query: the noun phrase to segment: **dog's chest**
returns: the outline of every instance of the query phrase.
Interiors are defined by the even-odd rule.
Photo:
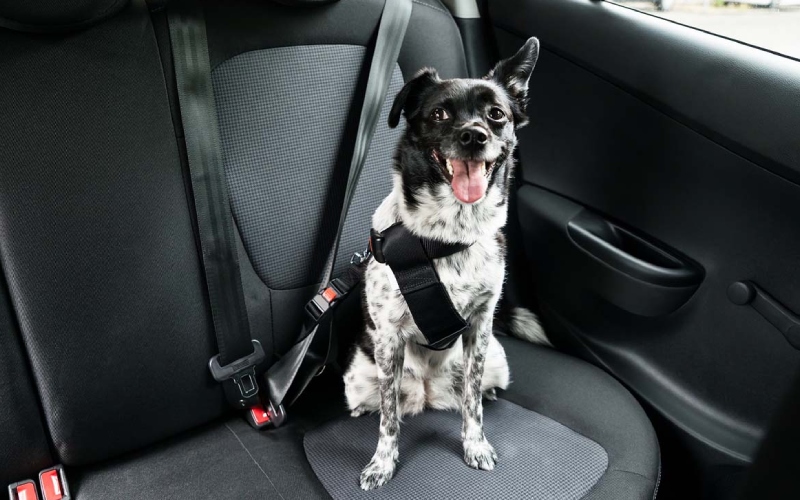
[[[451,256],[434,260],[434,266],[440,280],[444,285],[456,310],[469,322],[475,313],[484,311],[500,294],[504,276],[504,264],[501,250],[496,240],[492,238],[485,241],[478,241],[465,250]],[[365,278],[365,292],[369,313],[377,324],[390,325],[405,332],[409,336],[416,336],[420,333],[415,324],[405,301],[400,292],[396,279],[388,266],[372,261],[368,267]]]
[[[499,293],[504,277],[504,265],[496,241],[478,241],[467,249],[451,256],[434,261],[434,266],[441,281],[445,286],[452,302],[457,311],[465,318],[484,306]]]

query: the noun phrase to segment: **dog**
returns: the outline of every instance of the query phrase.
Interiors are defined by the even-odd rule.
[[[389,115],[389,125],[396,128],[402,114],[408,122],[394,155],[393,189],[373,215],[373,228],[380,231],[400,221],[415,236],[470,246],[455,254],[434,260],[434,267],[456,310],[472,325],[451,348],[439,352],[422,346],[427,342],[415,324],[390,268],[372,259],[365,268],[363,297],[366,327],[344,374],[346,402],[353,416],[380,411],[379,441],[374,455],[360,476],[360,487],[367,491],[381,486],[392,478],[398,459],[398,437],[400,416],[419,413],[424,409],[461,410],[464,459],[471,468],[493,470],[498,456],[484,435],[482,397],[495,400],[497,388],[505,389],[509,383],[509,369],[503,349],[493,334],[493,324],[504,281],[506,245],[502,229],[506,224],[509,192],[514,166],[513,152],[517,143],[515,131],[529,122],[526,113],[528,83],[539,54],[539,40],[531,37],[515,55],[498,63],[483,79],[441,79],[434,69],[423,69],[407,82],[396,97]],[[523,308],[510,309],[506,321],[509,332],[537,343],[548,343],[535,315]]]

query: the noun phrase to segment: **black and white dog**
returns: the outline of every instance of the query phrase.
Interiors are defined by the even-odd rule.
[[[415,325],[390,267],[372,260],[366,268],[364,297],[367,327],[345,374],[346,399],[353,416],[380,410],[380,435],[376,452],[360,476],[360,486],[366,490],[379,487],[392,478],[398,458],[398,436],[400,416],[419,413],[425,408],[462,410],[463,417],[462,436],[465,462],[475,469],[492,470],[498,457],[483,433],[482,396],[494,399],[496,388],[506,388],[509,383],[509,369],[503,349],[493,334],[493,323],[505,276],[505,240],[501,231],[507,220],[508,195],[514,163],[512,154],[517,142],[515,130],[527,123],[526,110],[528,83],[539,53],[539,40],[531,37],[514,57],[501,61],[484,79],[440,79],[434,69],[422,70],[404,86],[395,99],[389,118],[389,126],[396,127],[402,112],[408,123],[394,157],[394,188],[373,215],[373,227],[380,231],[400,221],[415,235],[446,242],[470,245],[466,250],[434,261],[434,266],[457,311],[472,325],[453,347],[439,352],[418,345],[426,341]],[[548,343],[534,314],[522,309],[514,309],[508,325],[511,333],[539,343]]]

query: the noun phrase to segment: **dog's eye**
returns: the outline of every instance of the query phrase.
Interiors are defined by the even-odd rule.
[[[492,107],[489,112],[488,115],[491,120],[495,121],[499,121],[505,118],[505,114],[500,108],[496,107]]]
[[[449,119],[449,115],[448,114],[444,109],[440,108],[436,108],[432,111],[431,115],[431,119],[434,121],[439,122]]]

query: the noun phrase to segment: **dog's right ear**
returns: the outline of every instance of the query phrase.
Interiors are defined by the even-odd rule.
[[[395,128],[399,123],[401,113],[405,112],[406,119],[410,118],[419,105],[419,96],[424,89],[440,81],[438,74],[435,69],[429,68],[424,68],[415,74],[413,78],[406,83],[397,95],[395,99],[389,115],[388,123],[391,128]]]

